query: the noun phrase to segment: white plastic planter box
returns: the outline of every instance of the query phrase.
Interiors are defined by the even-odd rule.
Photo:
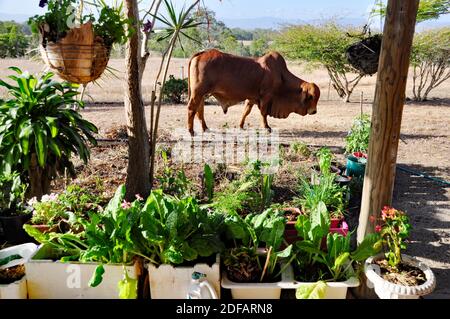
[[[30,299],[119,299],[118,282],[123,279],[124,273],[124,269],[122,264],[104,264],[105,271],[101,284],[96,287],[90,287],[88,283],[99,263],[85,263],[75,262],[65,263],[50,260],[52,253],[52,249],[42,244],[38,250],[25,265],[27,277],[27,281],[28,295]],[[128,265],[125,267],[130,278],[136,279],[137,273],[134,265]]]
[[[355,276],[351,276],[348,280],[340,282],[327,282],[327,288],[323,299],[346,299],[348,288],[352,288],[360,286],[360,280]],[[286,274],[286,278],[292,283],[285,286],[289,287],[287,288],[296,289],[300,287],[311,284],[310,282],[303,282],[295,281],[294,278],[293,269],[291,268]],[[352,270],[350,274],[355,274]]]
[[[423,284],[419,286],[404,286],[392,283],[384,279],[380,275],[380,267],[372,262],[385,258],[383,253],[376,256],[368,258],[365,263],[365,274],[367,278],[367,286],[370,288],[374,288],[376,294],[382,299],[417,299],[421,296],[429,294],[434,290],[436,283],[435,277],[431,269],[425,264],[410,256],[402,254],[402,262],[420,269],[425,274],[427,281]]]
[[[215,263],[211,265],[211,266],[205,263],[200,263],[196,264],[192,267],[174,266],[165,264],[158,266],[156,266],[150,263],[147,266],[149,275],[151,299],[186,299],[191,282],[192,274],[194,272],[199,272],[206,275],[205,279],[210,283],[215,290],[218,297],[220,298],[220,255],[217,254]]]
[[[282,289],[289,288],[289,286],[293,284],[293,278],[288,274],[292,273],[292,269],[289,264],[284,270],[281,275],[281,281],[277,282],[269,283],[240,283],[234,282],[228,279],[226,271],[222,272],[222,287],[227,289],[231,289],[232,299],[280,299]],[[283,265],[280,267],[284,267]]]
[[[1,266],[1,268],[8,268],[23,264],[25,264],[28,258],[36,251],[37,247],[34,243],[27,243],[7,248],[0,251],[0,258],[4,258],[12,255],[19,254],[23,258],[14,260],[5,265]],[[0,299],[27,299],[27,291],[26,276],[21,278],[21,279],[9,284],[4,285],[0,285]]]

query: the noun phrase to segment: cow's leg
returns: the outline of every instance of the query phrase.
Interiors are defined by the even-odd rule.
[[[204,99],[202,99],[198,108],[197,113],[196,113],[198,118],[201,122],[203,131],[204,132],[208,130],[208,128],[205,121],[204,114]]]
[[[251,112],[252,108],[254,104],[248,100],[246,100],[245,105],[244,113],[243,113],[240,124],[240,128],[243,129],[244,129],[245,122],[246,118]]]
[[[258,106],[259,106],[260,111],[261,115],[261,127],[265,128],[270,134],[272,131],[272,130],[268,124],[267,117],[269,115],[268,113],[269,107],[272,102],[269,97],[265,99],[263,99]]]
[[[195,115],[198,111],[203,100],[203,96],[199,97],[198,95],[192,94],[190,100],[189,98],[188,107],[188,129],[192,137],[193,135],[194,137],[194,128],[193,130],[194,125],[194,121]]]

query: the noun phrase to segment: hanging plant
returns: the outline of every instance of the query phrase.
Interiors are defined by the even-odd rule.
[[[352,37],[356,37],[360,38],[360,41],[353,44],[346,50],[346,57],[348,61],[354,68],[360,72],[365,75],[372,75],[376,73],[378,69],[378,65],[381,48],[382,38],[382,34],[371,35],[370,31],[366,25],[363,30],[363,33],[358,35],[351,35],[347,33],[348,36]]]
[[[60,77],[73,83],[86,84],[99,78],[106,68],[108,63],[112,45],[116,43],[121,44],[125,43],[131,29],[127,27],[129,21],[122,13],[122,4],[115,7],[108,6],[104,0],[96,0],[92,5],[97,9],[98,14],[83,15],[84,4],[83,0],[40,0],[39,7],[47,7],[47,13],[29,18],[28,22],[33,32],[39,34],[40,40],[40,54],[47,65],[57,72]]]

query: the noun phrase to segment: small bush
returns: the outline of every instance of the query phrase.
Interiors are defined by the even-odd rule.
[[[371,121],[369,115],[364,114],[356,118],[346,139],[346,153],[350,154],[354,152],[360,152],[367,153],[368,151],[369,142],[371,127]]]
[[[172,75],[170,75],[168,80],[165,83],[163,93],[164,100],[167,102],[177,104],[181,104],[183,101],[183,96],[187,94],[188,92],[188,80],[186,79],[177,79]]]

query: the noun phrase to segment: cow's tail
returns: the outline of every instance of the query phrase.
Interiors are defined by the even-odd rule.
[[[189,61],[188,66],[188,101],[190,100],[191,94],[190,76],[190,71],[191,63],[193,60],[195,58],[199,56],[205,52],[204,50],[193,55]]]

